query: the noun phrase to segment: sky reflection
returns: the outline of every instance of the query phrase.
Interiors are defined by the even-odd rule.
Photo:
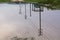
[[[14,5],[16,4],[12,5],[14,4],[0,4],[0,40],[6,40],[3,38],[7,38],[9,36],[16,36],[17,35],[21,37],[33,37],[31,36],[36,37],[36,39],[38,38],[38,34],[39,24],[38,25],[39,21],[38,16],[39,18],[38,14],[39,16],[38,12],[33,12],[32,10],[32,17],[29,17],[29,6],[28,8],[29,4],[27,6],[27,11],[28,9],[27,13],[28,17],[26,21],[24,18],[24,14],[25,10],[24,9],[24,5],[20,5],[22,6],[22,14],[19,14],[19,5]],[[48,10],[45,8],[44,7],[44,12],[42,12],[42,27],[44,35],[46,34],[46,37],[47,35],[49,39],[54,40],[52,39],[57,40],[59,40],[60,38],[60,34],[59,36],[60,32],[59,33],[60,28],[59,25],[60,27],[60,10],[56,10],[52,11],[53,10]],[[38,39],[39,40],[41,38]],[[50,39],[50,37],[51,37],[51,38]]]

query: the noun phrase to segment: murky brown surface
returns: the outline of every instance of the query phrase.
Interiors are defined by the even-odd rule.
[[[29,17],[29,11],[30,13],[29,8],[29,3],[27,6],[27,13],[28,17],[25,21],[24,15],[25,15],[24,11],[25,13],[24,6],[25,5],[20,5],[22,6],[21,10],[22,8],[22,14],[19,14],[19,5],[13,4],[0,4],[0,40],[10,40],[10,38],[16,36],[24,38],[25,37],[29,38],[34,37],[35,39],[36,40],[41,40],[39,39],[44,40],[49,40],[47,39],[52,40],[60,40],[60,34],[59,36],[60,32],[60,10],[56,10],[52,11],[53,10],[48,10],[45,8],[43,13],[42,11],[42,26],[43,32],[43,36],[40,36],[39,38],[38,33],[39,26],[38,21],[39,23],[38,19],[39,21],[38,17],[38,13],[37,12],[33,12],[32,10],[32,17]]]

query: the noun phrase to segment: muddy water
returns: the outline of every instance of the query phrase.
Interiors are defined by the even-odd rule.
[[[60,24],[60,17],[59,19],[60,15],[60,10],[48,10],[45,8],[44,7],[44,12],[42,12],[42,20],[41,18],[42,22],[43,35],[39,37],[38,35],[39,23],[38,25],[39,21],[39,18],[38,20],[39,16],[39,12],[33,12],[32,10],[32,17],[29,16],[29,11],[30,13],[29,8],[30,10],[29,5],[28,3],[26,9],[27,7],[26,11],[27,9],[27,16],[28,16],[26,20],[25,19],[24,17],[25,13],[25,8],[24,4],[22,5],[21,6],[21,14],[19,14],[20,7],[18,6],[20,5],[14,4],[8,4],[2,3],[4,4],[0,4],[0,40],[10,40],[10,38],[17,36],[21,38],[26,38],[26,37],[30,39],[32,37],[36,38],[34,39],[37,40],[59,40],[60,38],[60,34],[59,36],[60,32],[59,29],[60,31],[60,26],[59,28]]]

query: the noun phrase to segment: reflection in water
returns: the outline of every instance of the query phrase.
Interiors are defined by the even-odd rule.
[[[23,38],[18,38],[17,36],[10,39],[11,40],[34,40],[34,37],[25,38],[27,37]]]
[[[19,5],[13,4],[0,4],[0,40],[6,40],[4,39],[9,40],[11,39],[8,39],[16,36],[17,36],[21,38],[27,37],[25,38],[34,37],[35,39],[36,40],[48,40],[46,39],[55,40],[59,40],[60,38],[60,34],[59,36],[60,32],[59,29],[60,31],[60,26],[59,28],[60,24],[60,17],[59,19],[60,15],[60,10],[56,10],[52,11],[53,10],[48,10],[45,8],[43,13],[42,11],[42,26],[43,32],[43,36],[38,37],[38,32],[39,26],[38,22],[39,24],[38,13],[39,12],[33,12],[32,10],[32,17],[30,17],[29,12],[30,12],[29,9],[29,5],[28,3],[26,8],[28,9],[25,9],[29,11],[27,11],[27,16],[28,16],[26,21],[24,18],[25,12],[24,14],[25,10],[24,10],[25,6],[23,5],[21,5],[22,7],[21,6],[22,11],[21,9],[22,14],[19,14],[19,9],[20,11],[19,6]],[[31,38],[31,40],[32,40],[32,39]]]

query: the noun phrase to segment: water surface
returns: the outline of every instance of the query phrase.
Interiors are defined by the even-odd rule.
[[[27,14],[28,18],[25,20],[24,16],[25,14],[25,9],[24,4],[20,6],[22,6],[21,10],[22,9],[21,11],[23,12],[20,14],[19,13],[20,8],[19,5],[15,4],[8,4],[2,3],[4,4],[0,4],[0,40],[9,40],[9,37],[17,36],[22,37],[35,37],[35,40],[41,40],[39,39],[44,40],[49,40],[47,39],[52,40],[59,40],[60,38],[60,34],[59,36],[60,32],[60,10],[48,10],[45,8],[44,7],[44,12],[42,12],[42,16],[41,14],[42,18],[41,21],[42,19],[41,23],[42,22],[43,36],[39,37],[38,35],[39,23],[39,12],[36,12],[32,11],[32,17],[29,16],[29,11],[30,13],[29,8],[30,10],[29,5],[28,3],[26,9],[27,7]]]

